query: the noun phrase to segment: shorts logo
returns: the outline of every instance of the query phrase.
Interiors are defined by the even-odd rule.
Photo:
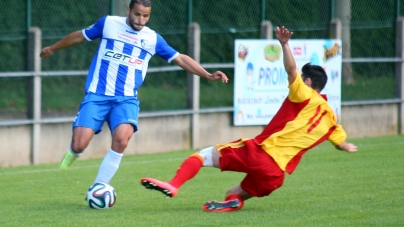
[[[128,122],[137,123],[137,121],[133,119],[128,119]]]
[[[76,122],[79,114],[81,113],[79,112],[78,111],[73,121],[74,122]]]

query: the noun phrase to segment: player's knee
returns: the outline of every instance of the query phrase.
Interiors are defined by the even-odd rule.
[[[116,149],[113,150],[119,151],[117,150],[122,150],[126,149],[127,146],[129,142],[130,138],[131,137],[123,134],[121,135],[115,135],[113,136],[112,147]]]
[[[266,185],[262,187],[262,191],[260,192],[258,197],[268,196],[274,191],[278,189],[282,186],[284,181],[284,177],[279,177],[279,179],[272,180],[272,181],[267,183]]]
[[[88,145],[92,137],[92,134],[87,131],[87,132],[80,127],[76,127],[71,141],[71,150],[76,153],[80,153],[84,151]]]
[[[89,144],[82,141],[75,141],[73,140],[71,144],[71,150],[76,153],[82,153],[87,146]]]
[[[126,148],[128,144],[128,140],[123,140],[117,139],[119,140],[114,140],[113,143],[112,147],[116,149],[113,150],[122,150],[126,149]]]
[[[214,147],[208,147],[203,149],[196,153],[201,157],[201,158],[203,161],[203,166],[206,167],[212,167],[213,165],[212,148]]]

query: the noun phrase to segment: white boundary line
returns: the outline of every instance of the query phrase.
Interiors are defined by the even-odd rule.
[[[30,170],[22,171],[12,172],[0,172],[0,176],[16,175],[25,174],[38,173],[47,172],[51,172],[62,171],[58,168],[53,168],[51,169]],[[173,158],[158,160],[144,161],[140,161],[122,162],[121,165],[142,164],[152,163],[163,162],[168,162],[181,160],[185,160],[186,156],[182,158]],[[404,140],[403,142],[389,143],[379,143],[373,144],[375,143],[369,144],[371,143],[365,144],[357,144],[358,148],[361,147],[372,147],[390,145],[397,145],[404,144]],[[71,167],[70,170],[82,169],[93,168],[99,168],[99,165],[93,165],[89,166]],[[318,147],[314,148],[310,150],[316,150],[321,149]],[[320,148],[323,149],[325,148]],[[1,167],[0,170],[1,171]]]

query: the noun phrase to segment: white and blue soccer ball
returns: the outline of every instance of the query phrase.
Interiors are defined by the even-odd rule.
[[[115,190],[110,184],[102,182],[98,182],[96,183],[95,183],[88,189],[87,194],[85,200],[86,206],[87,204],[90,208],[99,209],[107,209],[112,208],[116,201],[116,194]]]

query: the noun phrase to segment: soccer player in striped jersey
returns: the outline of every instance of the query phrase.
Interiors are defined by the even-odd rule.
[[[72,126],[73,133],[69,151],[64,156],[60,164],[61,169],[68,169],[85,149],[94,135],[100,133],[104,122],[108,123],[112,137],[112,145],[102,162],[94,182],[102,182],[109,183],[119,167],[125,149],[134,132],[138,130],[139,101],[137,97],[137,91],[145,79],[149,61],[153,55],[157,55],[169,62],[173,62],[189,72],[212,81],[220,80],[227,83],[228,79],[224,73],[217,71],[212,74],[206,71],[203,67],[188,56],[180,53],[174,49],[157,33],[145,25],[149,20],[152,7],[152,0],[131,0],[127,9],[128,17],[104,16],[88,28],[70,33],[64,38],[50,46],[43,48],[39,55],[45,59],[52,55],[54,51],[82,43],[86,41],[100,40],[99,46],[90,65],[85,86],[85,96]]]
[[[300,161],[303,154],[324,141],[329,140],[337,149],[349,152],[356,152],[357,148],[354,144],[346,142],[347,135],[341,125],[338,125],[333,111],[327,102],[326,97],[319,94],[325,86],[327,81],[327,76],[323,68],[309,63],[302,67],[302,76],[297,72],[296,65],[288,43],[293,34],[284,27],[276,27],[276,36],[282,47],[284,65],[288,76],[289,88],[289,93],[278,112],[259,135],[252,139],[244,138],[225,144],[221,144],[203,149],[187,158],[178,169],[175,175],[168,183],[151,178],[142,178],[141,183],[145,188],[159,191],[168,197],[176,196],[180,187],[187,181],[191,179],[197,174],[201,167],[213,167],[218,168],[222,171],[233,171],[247,173],[241,183],[228,190],[225,196],[225,200],[221,202],[215,201],[210,201],[202,205],[203,210],[210,212],[227,212],[242,209],[245,200],[254,197],[261,197],[268,196],[272,192],[282,186],[285,177],[285,173],[292,174]]]

